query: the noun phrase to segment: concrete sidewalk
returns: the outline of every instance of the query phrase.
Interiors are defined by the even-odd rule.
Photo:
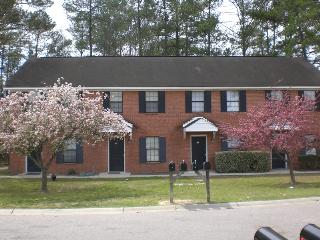
[[[160,177],[169,177],[169,174],[141,174],[119,173],[101,173],[96,175],[78,175],[74,176],[64,175],[57,175],[58,178],[74,179],[89,178],[98,178],[96,179],[103,178],[111,179],[124,178],[137,178]],[[290,170],[273,170],[269,172],[259,173],[218,173],[214,171],[210,171],[210,177],[230,177],[253,176],[257,176],[288,175]],[[41,178],[41,174],[18,174],[20,175],[8,176],[0,176],[0,178],[27,178],[36,179]],[[294,171],[295,175],[299,176],[300,175],[316,175],[320,174],[320,171]],[[181,176],[186,177],[198,177],[193,171],[187,171]],[[199,171],[203,174],[205,174],[204,171]]]
[[[287,199],[283,200],[261,201],[240,202],[236,202],[211,204],[172,204],[166,203],[166,205],[161,206],[139,207],[132,207],[110,208],[86,208],[64,209],[0,209],[0,216],[7,216],[11,215],[16,216],[47,215],[101,215],[112,214],[135,213],[158,212],[189,211],[210,210],[229,209],[233,209],[245,207],[258,207],[269,206],[290,205],[312,203],[316,203],[320,205],[320,197],[312,197],[308,198]]]

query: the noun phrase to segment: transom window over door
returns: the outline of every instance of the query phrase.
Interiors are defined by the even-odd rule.
[[[159,112],[159,97],[158,92],[154,91],[145,93],[146,107],[146,112]]]
[[[157,137],[146,137],[146,152],[147,162],[158,162],[160,160],[159,153],[160,148],[159,143],[159,138]]]
[[[238,112],[240,109],[240,102],[239,91],[227,91],[227,109],[228,112]]]
[[[202,92],[194,92],[196,91],[192,92],[192,112],[204,112],[205,99],[204,98],[204,94],[203,90]]]

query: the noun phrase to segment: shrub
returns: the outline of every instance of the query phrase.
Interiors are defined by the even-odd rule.
[[[266,172],[270,170],[270,154],[266,152],[252,151],[226,151],[224,152],[217,152],[215,155],[215,159],[216,171],[220,173],[240,173],[261,172]]]
[[[320,170],[320,156],[310,155],[302,155],[304,156],[299,156],[299,161],[300,169],[305,170]]]
[[[76,175],[77,173],[75,169],[69,169],[67,173],[67,175]]]

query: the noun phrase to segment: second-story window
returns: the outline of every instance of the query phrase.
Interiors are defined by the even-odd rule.
[[[122,113],[123,111],[123,103],[122,92],[118,91],[114,91],[112,92],[104,92],[103,95],[103,105],[104,109],[110,109],[114,112],[118,113]]]
[[[147,112],[151,112],[149,113],[155,112],[159,112],[159,97],[158,92],[154,91],[149,91],[151,92],[145,92],[146,111]]]
[[[267,101],[268,100],[277,101],[282,101],[284,96],[284,92],[280,90],[273,90],[269,91],[269,90],[265,92],[266,96]]]
[[[204,112],[204,94],[203,90],[202,92],[197,92],[193,91],[192,94],[192,112]]]
[[[122,113],[123,111],[122,93],[123,92],[116,91],[118,92],[110,92],[110,109],[114,112],[118,113]]]
[[[186,91],[185,94],[185,109],[187,113],[198,112],[211,112],[211,91]]]
[[[142,113],[164,113],[165,111],[165,92],[163,91],[140,91],[139,94],[139,112]]]
[[[222,91],[220,92],[221,112],[246,112],[247,106],[246,108],[247,103],[246,96],[246,91],[242,90],[238,91],[235,90],[231,91]]]
[[[227,112],[238,112],[240,109],[240,102],[239,91],[227,91]]]

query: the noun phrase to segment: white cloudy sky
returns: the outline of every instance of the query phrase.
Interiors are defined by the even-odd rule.
[[[69,22],[66,16],[65,11],[62,6],[64,0],[54,0],[54,5],[47,10],[48,13],[56,23],[56,27],[55,30],[61,30],[65,35],[65,36],[70,38],[71,36],[67,31],[69,24]],[[221,25],[222,28],[232,29],[235,23],[237,18],[236,14],[236,10],[233,5],[228,1],[230,0],[224,0],[223,3],[219,9],[221,13],[220,20],[222,24]]]

